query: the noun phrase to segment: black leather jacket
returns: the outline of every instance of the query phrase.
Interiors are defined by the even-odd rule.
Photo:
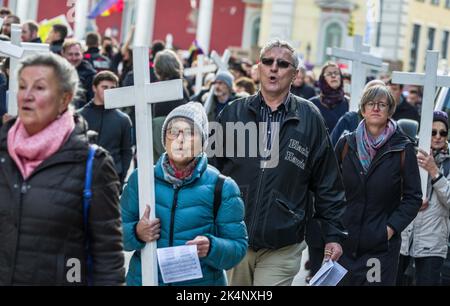
[[[316,218],[320,221],[325,242],[340,242],[346,235],[341,222],[341,217],[345,210],[344,199],[344,189],[340,175],[337,162],[323,119],[318,110],[311,102],[289,93],[288,111],[279,133],[279,159],[272,156],[273,164],[267,164],[265,169],[259,151],[256,157],[250,157],[249,140],[234,139],[234,149],[245,143],[245,157],[214,157],[211,162],[224,174],[232,177],[240,187],[246,210],[245,219],[249,233],[249,245],[255,250],[263,248],[276,249],[303,241],[305,224],[314,209]],[[226,142],[225,124],[229,122],[246,124],[259,123],[260,117],[261,97],[258,94],[231,102],[221,113],[218,119],[223,128],[224,153],[231,144]],[[220,146],[221,139],[216,136],[216,143]],[[237,156],[235,151],[232,155]]]

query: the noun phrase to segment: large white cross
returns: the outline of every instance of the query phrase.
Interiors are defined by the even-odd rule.
[[[155,192],[154,178],[152,116],[151,105],[148,104],[181,99],[183,98],[183,87],[181,79],[152,83],[150,83],[149,62],[149,47],[133,47],[134,70],[134,86],[124,87],[105,91],[105,109],[135,106],[136,121],[135,125],[137,145],[138,170],[139,208],[139,213],[142,218],[146,205],[150,205],[151,209],[151,219],[155,218]],[[142,272],[142,284],[145,286],[158,286],[158,276],[156,250],[156,242],[148,243],[141,252]]]
[[[228,65],[231,55],[231,53],[227,48],[221,58],[216,51],[212,51],[211,56],[211,57],[215,63],[217,65],[218,69],[217,73],[224,71],[228,71]],[[213,97],[214,93],[215,86],[213,84],[210,89],[209,94],[204,106],[206,113],[208,114],[212,106]]]
[[[10,57],[18,58],[22,57],[24,50],[20,47],[12,44],[8,42],[5,42],[0,40],[0,54]],[[1,17],[0,20],[0,30],[2,26],[4,21]]]
[[[50,53],[50,48],[49,44],[27,43],[21,41],[22,26],[19,24],[11,24],[11,45],[20,47],[24,50],[23,55],[19,58],[10,58],[10,75],[9,79],[8,102],[8,114],[12,116],[16,116],[18,112],[17,103],[18,76],[16,76],[17,70],[21,60],[28,56],[32,54],[39,53]]]
[[[426,60],[425,73],[411,73],[394,71],[392,77],[392,83],[405,84],[424,86],[422,104],[421,121],[419,135],[419,147],[426,152],[430,152],[434,104],[434,100],[436,91],[436,87],[450,87],[450,77],[448,76],[437,75],[439,54],[439,51],[427,51]],[[428,177],[428,172],[420,167],[421,186],[424,200],[426,197]]]
[[[215,64],[204,65],[205,59],[204,55],[198,55],[197,60],[197,65],[196,67],[188,68],[184,70],[184,75],[186,76],[190,76],[194,75],[196,76],[195,81],[195,95],[199,94],[202,88],[203,82],[203,75],[212,72],[216,71],[217,67]]]
[[[363,38],[359,35],[354,35],[353,50],[349,50],[335,47],[327,49],[327,54],[336,57],[352,61],[351,86],[351,92],[350,111],[357,111],[361,96],[365,85],[366,77],[366,69],[365,65],[376,67],[383,67],[383,63],[381,58],[369,54],[368,47],[363,45]]]

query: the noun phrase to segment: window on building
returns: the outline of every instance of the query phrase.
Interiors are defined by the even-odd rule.
[[[434,46],[435,30],[435,28],[431,28],[431,26],[428,30],[428,37],[427,50],[433,50]]]
[[[413,31],[411,45],[410,53],[409,70],[410,72],[414,72],[416,69],[417,60],[420,34],[421,26],[416,24],[415,24],[413,28]]]
[[[450,32],[448,31],[443,31],[442,36],[442,45],[441,50],[443,60],[448,58],[447,56],[448,50],[449,36]]]
[[[431,0],[431,4],[434,5],[439,6],[439,2],[441,1],[438,0]]]
[[[324,61],[330,60],[330,56],[327,55],[326,51],[328,47],[341,47],[343,36],[343,29],[338,23],[334,22],[327,26],[327,27],[325,31],[325,40],[323,57]]]

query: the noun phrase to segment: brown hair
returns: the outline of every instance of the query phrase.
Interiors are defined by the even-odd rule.
[[[93,86],[97,86],[103,81],[110,81],[114,83],[118,87],[119,79],[117,76],[117,75],[110,71],[102,71],[98,73],[97,73],[94,78],[93,81]]]

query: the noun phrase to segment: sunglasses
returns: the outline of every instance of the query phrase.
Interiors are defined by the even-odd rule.
[[[440,130],[439,133],[440,136],[443,137],[447,137],[448,133],[448,131],[444,130]],[[437,130],[432,130],[432,136],[436,136],[438,132]]]
[[[293,64],[288,61],[281,59],[276,59],[277,66],[284,69],[289,67],[289,65],[291,65],[295,68],[294,64]],[[272,66],[275,61],[275,59],[273,58],[262,58],[261,61],[262,64],[266,66]]]

